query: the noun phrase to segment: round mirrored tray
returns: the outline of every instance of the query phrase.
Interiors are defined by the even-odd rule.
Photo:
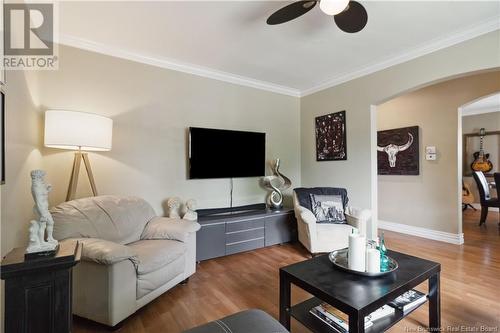
[[[382,276],[389,274],[395,271],[398,267],[398,263],[391,257],[387,256],[389,265],[388,270],[381,272],[374,273],[370,272],[364,272],[352,270],[348,268],[348,249],[347,248],[335,251],[334,251],[329,254],[329,259],[336,268],[355,274],[359,275],[375,277]]]

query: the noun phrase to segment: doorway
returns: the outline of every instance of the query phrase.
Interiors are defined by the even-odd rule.
[[[462,191],[463,229],[466,238],[468,231],[477,229],[481,219],[481,200],[477,183],[472,176],[473,169],[482,171],[487,181],[486,196],[490,196],[494,200],[499,196],[493,176],[495,172],[500,172],[500,91],[474,100],[458,108],[459,115],[461,119],[461,152],[458,163],[462,165],[462,175],[463,187]],[[489,227],[495,229],[500,220],[498,215],[500,209],[490,207],[482,212],[487,216],[479,231],[487,236]]]

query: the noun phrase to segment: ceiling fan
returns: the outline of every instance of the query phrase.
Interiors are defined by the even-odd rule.
[[[290,4],[274,12],[267,20],[267,24],[274,25],[285,23],[299,17],[313,9],[318,2],[321,10],[326,14],[334,17],[334,19],[338,27],[345,32],[350,33],[355,33],[360,31],[366,26],[368,19],[367,11],[359,2],[346,0],[301,0]]]

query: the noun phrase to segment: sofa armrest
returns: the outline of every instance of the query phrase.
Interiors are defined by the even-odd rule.
[[[346,218],[348,224],[358,229],[359,233],[362,235],[366,235],[366,230],[368,221],[371,217],[371,210],[354,207],[347,207],[345,214]]]
[[[183,242],[187,241],[189,234],[197,232],[201,228],[200,224],[194,221],[182,219],[173,218],[155,217],[147,224],[141,236],[141,240],[154,239],[164,239],[175,240]]]
[[[100,264],[109,265],[128,259],[132,261],[135,265],[137,262],[137,256],[134,250],[130,247],[102,239],[92,238],[77,238],[78,241],[83,244],[81,259],[87,261],[92,261]],[[73,241],[76,239],[68,239],[63,241]]]
[[[311,211],[306,208],[302,206],[297,206],[298,211],[300,218],[300,219],[303,223],[310,224],[314,224],[318,221],[317,220],[315,216]]]

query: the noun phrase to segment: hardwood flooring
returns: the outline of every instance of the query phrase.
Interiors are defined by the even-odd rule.
[[[307,259],[307,252],[298,244],[286,244],[202,262],[187,285],[180,285],[167,292],[140,310],[125,321],[118,332],[129,333],[178,332],[225,316],[248,308],[260,308],[278,318],[278,267]],[[490,326],[490,332],[500,332],[500,229],[498,225],[498,213],[490,212],[486,226],[478,227],[479,214],[470,210],[464,213],[464,224],[465,244],[461,246],[390,232],[385,232],[388,248],[442,263],[441,287],[442,329],[447,332],[482,332]],[[388,332],[422,332],[427,325],[428,306],[424,305],[394,327]],[[107,332],[102,326],[75,317],[73,328],[74,333],[93,332]],[[293,303],[304,300],[310,296],[298,288],[293,288]],[[304,333],[309,331],[293,320],[292,333]],[[426,291],[427,287],[424,283],[419,289]]]

